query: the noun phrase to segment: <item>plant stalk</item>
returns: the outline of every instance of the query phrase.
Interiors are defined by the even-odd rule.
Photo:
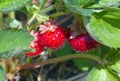
[[[56,58],[54,58],[43,61],[35,63],[23,65],[22,66],[18,66],[18,70],[27,69],[31,69],[40,67],[45,65],[54,63],[68,60],[76,58],[86,58],[97,61],[98,62],[101,64],[105,64],[104,63],[98,56],[87,54],[72,54],[74,55],[69,55]]]
[[[41,10],[40,13],[44,14],[56,8],[54,7],[57,5],[52,5],[46,8]]]
[[[8,15],[10,18],[15,19],[15,12],[9,12]]]
[[[30,26],[32,22],[36,17],[36,14],[34,14],[29,20],[27,23],[27,26]]]
[[[0,14],[0,30],[5,28],[5,26],[3,20],[3,15],[1,11]]]

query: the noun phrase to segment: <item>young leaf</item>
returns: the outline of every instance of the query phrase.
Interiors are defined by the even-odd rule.
[[[104,58],[106,55],[110,50],[110,48],[108,46],[100,45],[99,50],[99,54],[100,58],[104,59]]]
[[[87,80],[85,81],[120,81],[120,77],[119,77],[107,68],[105,68],[107,67],[97,66],[93,68],[88,75]]]
[[[75,64],[79,69],[83,71],[88,71],[93,65],[94,67],[94,64],[92,60],[84,58],[78,58],[73,60]]]
[[[24,6],[30,1],[32,0],[0,0],[0,11],[4,12],[17,10],[18,9]]]
[[[79,0],[80,5],[82,6],[95,2],[97,0]]]
[[[46,1],[47,0],[39,0],[40,4],[40,8],[42,8],[44,5]]]
[[[120,39],[119,41],[120,35],[120,26],[119,19],[120,21],[120,16],[119,12],[120,14],[120,9],[118,8],[111,8],[107,9],[99,13],[95,13],[91,16],[90,23],[89,22],[87,19],[87,18],[84,17],[84,21],[86,28],[92,37],[101,43],[107,46],[115,48],[120,48]]]
[[[1,64],[0,65],[0,81],[5,81],[5,72]]]
[[[109,57],[109,61],[111,64],[109,66],[111,69],[119,73],[120,73],[120,53],[116,53],[118,54],[115,54]]]
[[[114,7],[112,6],[116,7],[120,5],[119,2],[120,4],[120,0],[98,0],[95,2],[97,3],[93,5],[88,8],[101,8]]]
[[[16,49],[16,48],[29,49],[30,41],[32,40],[32,36],[29,35],[29,32],[25,31],[26,30],[14,29],[4,29],[6,30],[1,30],[0,33],[0,53],[2,53]]]
[[[93,12],[93,10],[92,9],[88,9],[82,8],[78,0],[64,0],[65,5],[67,6],[70,11],[77,14],[86,16],[90,16]]]
[[[9,18],[5,18],[5,22],[8,26],[8,27],[21,29],[23,28],[22,23],[15,19]]]

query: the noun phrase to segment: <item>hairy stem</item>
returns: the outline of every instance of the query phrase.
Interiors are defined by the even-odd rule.
[[[32,22],[36,17],[36,14],[34,14],[29,20],[27,23],[28,26],[30,26]]]
[[[50,15],[51,18],[55,18],[62,15],[66,15],[66,13],[62,12],[57,12],[55,13]]]
[[[15,19],[15,12],[9,12],[8,15],[10,18]]]
[[[74,55],[69,55],[56,58],[50,59],[43,61],[35,63],[23,65],[22,66],[18,66],[18,70],[27,69],[37,68],[42,66],[45,65],[58,62],[64,61],[76,58],[86,58],[97,61],[98,62],[102,64],[104,64],[104,63],[98,56],[87,54],[72,54]]]
[[[46,8],[41,10],[40,13],[44,14],[56,8],[54,7],[57,5],[52,5]]]
[[[57,25],[59,25],[63,23],[73,17],[73,14],[71,14],[65,17],[65,18],[58,22],[57,21]]]
[[[4,29],[5,27],[3,20],[3,15],[1,11],[0,14],[0,29]]]

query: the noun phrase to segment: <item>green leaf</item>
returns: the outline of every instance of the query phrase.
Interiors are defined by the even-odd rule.
[[[104,59],[104,58],[106,55],[110,50],[110,48],[106,46],[102,45],[100,45],[99,48],[99,54],[100,58]]]
[[[22,30],[18,29],[4,29],[6,30],[1,30],[0,33],[0,53],[2,53],[13,50],[17,48],[21,48],[26,50],[27,49],[29,48],[30,42],[33,38],[33,37],[28,34],[30,33],[26,31],[21,29]]]
[[[64,0],[65,5],[67,6],[70,11],[77,14],[86,16],[90,16],[93,12],[93,10],[91,9],[82,8],[78,0]]]
[[[93,61],[88,59],[82,58],[78,58],[73,60],[75,64],[79,69],[83,71],[87,71],[94,65]]]
[[[23,27],[21,23],[21,22],[18,21],[18,20],[10,18],[5,18],[5,21],[8,26],[8,27],[15,28],[22,29]]]
[[[96,63],[92,60],[84,58],[78,58],[73,60],[76,65],[79,69],[83,71],[87,71],[92,68],[95,64]],[[88,54],[99,56],[100,58],[104,58],[104,57],[109,50],[109,48],[103,45],[100,45],[98,49],[94,50],[92,50],[85,53]]]
[[[87,71],[93,67],[96,63],[92,60],[84,58],[78,58],[73,60],[75,64],[79,69],[83,71]],[[102,45],[100,45],[98,49],[89,51],[85,53],[88,54],[95,55],[101,57],[99,58],[104,58],[104,57],[109,50],[109,47]]]
[[[105,67],[99,66],[97,66],[93,68],[89,73],[86,81],[120,81],[120,77],[119,77],[107,68]]]
[[[96,0],[79,0],[80,5],[84,5],[83,6],[92,2]]]
[[[100,0],[79,0],[81,6],[85,8],[88,8],[98,3]]]
[[[87,71],[95,65],[93,60],[88,59],[84,58],[78,58],[73,60],[75,64],[79,69],[83,71]],[[99,54],[98,55],[98,50],[92,50],[85,53],[88,54],[89,54],[98,56]]]
[[[6,59],[14,57],[19,55],[20,54],[24,53],[22,52],[26,52],[29,51],[21,48],[16,48],[16,49],[2,53],[0,53],[0,59]]]
[[[111,69],[119,73],[120,73],[120,53],[114,53],[113,55],[109,56],[108,60],[109,58],[108,62],[109,60],[109,63],[111,63],[109,66]]]
[[[115,48],[120,48],[120,39],[119,41],[120,35],[120,26],[119,19],[120,21],[120,16],[119,12],[120,14],[120,9],[118,8],[111,8],[107,9],[99,13],[94,13],[91,17],[90,22],[88,18],[84,17],[83,17],[85,25],[85,26],[87,30],[94,39],[107,46]]]
[[[71,47],[69,46],[67,42],[66,42],[64,47],[62,47],[62,48],[55,51],[53,51],[53,53],[54,55],[59,57],[62,56],[69,55],[73,53],[73,51]]]
[[[114,7],[112,6],[117,7],[120,5],[120,0],[95,0],[96,2],[97,3],[92,5],[88,8],[101,8]]]
[[[30,1],[32,0],[0,0],[0,11],[4,12],[9,11],[13,11],[18,9],[24,6]]]
[[[40,5],[45,4],[43,3],[47,0],[39,0],[40,4]]]
[[[66,1],[73,5],[78,5],[82,7],[87,8],[85,6],[90,4],[97,3],[99,1],[97,0],[68,0]]]
[[[41,8],[45,5],[46,1],[47,0],[39,0],[40,4],[40,8]]]
[[[0,65],[0,81],[5,81],[5,72],[1,64]]]

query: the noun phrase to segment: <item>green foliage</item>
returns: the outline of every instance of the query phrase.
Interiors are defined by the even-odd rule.
[[[39,0],[40,4],[40,8],[42,8],[46,2],[48,0]]]
[[[2,66],[1,65],[0,63],[0,81],[5,81],[5,72]]]
[[[110,68],[115,71],[119,73],[120,73],[120,53],[118,52],[119,53],[115,53],[107,58],[110,60],[108,60],[110,64],[109,65]]]
[[[120,81],[120,78],[115,74],[107,68],[103,66],[97,66],[93,68],[89,73],[86,81]]]
[[[79,69],[83,71],[87,71],[92,68],[92,67],[96,65],[96,64],[97,63],[92,60],[84,58],[78,58],[73,60],[76,65]],[[108,49],[110,48],[103,45],[100,45],[98,49],[92,50],[86,53],[87,54],[95,55],[100,57],[100,58],[104,59],[104,58],[106,54],[107,53],[108,53],[110,49]]]
[[[0,53],[1,53],[13,50],[17,48],[28,49],[29,49],[30,42],[32,39],[32,38],[27,31],[23,30],[15,29],[4,29],[6,30],[1,30],[0,33],[0,45],[1,49],[0,47]]]
[[[107,46],[115,48],[120,48],[120,39],[119,41],[120,35],[120,26],[119,19],[120,21],[120,16],[119,12],[120,14],[120,9],[118,8],[108,8],[110,9],[105,9],[105,10],[99,13],[94,13],[91,17],[90,21],[88,20],[87,22],[87,18],[84,18],[84,23],[85,21],[86,28],[92,37],[101,43]]]
[[[15,48],[14,50],[8,51],[1,53],[0,54],[0,59],[8,59],[19,55],[20,54],[24,53],[22,52],[26,52],[29,51],[22,48]]]
[[[37,0],[40,2],[36,5],[28,2],[33,2],[30,0],[0,0],[0,10],[1,12],[5,12],[7,13],[1,15],[0,22],[0,24],[4,26],[4,24],[2,20],[4,20],[6,27],[6,23],[8,28],[15,28],[13,29],[6,29],[1,27],[0,32],[0,59],[4,59],[2,58],[8,59],[23,53],[29,49],[30,42],[33,40],[32,36],[25,30],[22,28],[29,29],[33,29],[37,30],[38,23],[42,23],[47,20],[49,20],[49,17],[47,13],[56,8],[56,12],[52,13],[53,18],[57,18],[53,16],[55,15],[60,15],[64,13],[68,14],[72,12],[76,17],[76,14],[79,15],[78,21],[77,22],[81,24],[82,20],[84,24],[83,29],[85,27],[87,31],[90,35],[94,39],[100,43],[100,44],[99,48],[93,51],[88,52],[87,58],[79,58],[73,60],[76,65],[79,69],[83,71],[87,71],[89,70],[99,62],[101,65],[94,67],[89,73],[86,81],[120,81],[120,77],[116,74],[120,72],[120,50],[119,52],[120,44],[120,0],[53,0],[53,4],[54,2],[55,4],[53,7],[45,6],[47,0]],[[28,18],[29,19],[25,25],[27,27],[23,27],[22,23],[15,19],[8,18],[10,15],[9,11],[14,11],[17,10],[25,13]],[[74,52],[67,42],[66,42],[64,47],[61,47],[61,48],[54,51],[53,54],[58,57],[65,56],[68,58],[67,55],[73,54]],[[5,81],[5,73],[1,65],[0,66],[0,81]],[[87,59],[88,58],[90,58],[97,61],[94,61]],[[95,57],[91,56],[93,55],[97,55]],[[8,17],[5,18],[6,14]],[[84,53],[81,57],[83,56],[84,57]],[[28,5],[26,4],[29,3]],[[67,10],[65,9],[68,8]]]
[[[18,20],[10,18],[5,18],[5,23],[9,26],[7,27],[15,28],[22,29],[23,27],[21,23],[21,22],[18,21]]]
[[[111,52],[109,47],[114,48],[120,48],[120,22],[119,24],[120,18],[120,8],[118,8],[120,1],[120,0],[63,0],[63,1],[65,5],[72,13],[80,15],[82,18],[83,16],[83,21],[88,32],[94,39],[102,44],[98,50],[90,53],[90,54],[94,54],[101,58],[101,60],[105,60],[108,61],[108,65],[104,66],[97,66],[92,69],[88,75],[87,80],[88,81],[120,81],[120,78],[114,73],[110,70],[113,70],[119,73],[120,73],[120,62],[119,57],[120,57],[118,53],[113,56],[111,57],[113,58],[108,58],[110,55],[109,51],[110,52]],[[80,59],[80,58],[78,59],[74,59],[74,63],[77,65],[80,70],[86,71],[90,69],[94,66],[94,61],[89,60],[89,59],[84,58]],[[62,56],[68,55],[73,53],[73,50],[69,47],[70,46],[66,43],[64,47],[60,49],[53,52],[53,54],[59,57]],[[39,0],[40,4],[40,9],[42,9],[45,3],[45,0]],[[42,18],[42,17],[45,18],[41,15],[43,14],[37,14],[37,21],[41,21],[40,19],[44,20]],[[59,2],[58,0],[54,0],[55,3]],[[38,6],[37,8],[37,9],[39,10]],[[107,68],[108,66],[109,68],[109,69]],[[33,11],[34,13],[34,8]],[[117,52],[112,52],[115,53]],[[60,8],[62,8],[61,6]],[[31,9],[31,6],[30,7]],[[31,13],[31,10],[30,11]]]
[[[54,55],[59,57],[62,56],[69,55],[73,53],[73,51],[71,47],[69,46],[67,42],[66,42],[64,46],[62,46],[64,47],[53,52]]]
[[[22,7],[26,5],[29,1],[32,1],[30,0],[0,0],[0,11],[4,12],[17,10]]]
[[[94,64],[92,60],[84,58],[76,58],[78,59],[74,59],[74,62],[77,67],[81,70],[84,71],[88,71],[92,66],[93,68]]]
[[[71,12],[81,15],[90,16],[93,12],[93,10],[91,9],[86,9],[81,7],[79,2],[77,1],[79,0],[64,0],[65,5],[66,5]]]
[[[92,68],[95,64],[96,63],[92,60],[84,58],[77,58],[73,60],[75,64],[79,69],[83,71],[87,71]],[[85,54],[90,54],[98,56],[98,50],[92,50],[88,52]]]
[[[88,7],[91,8],[103,8],[112,7],[116,7],[120,5],[119,2],[120,4],[120,0],[93,0],[97,3],[90,6]]]

